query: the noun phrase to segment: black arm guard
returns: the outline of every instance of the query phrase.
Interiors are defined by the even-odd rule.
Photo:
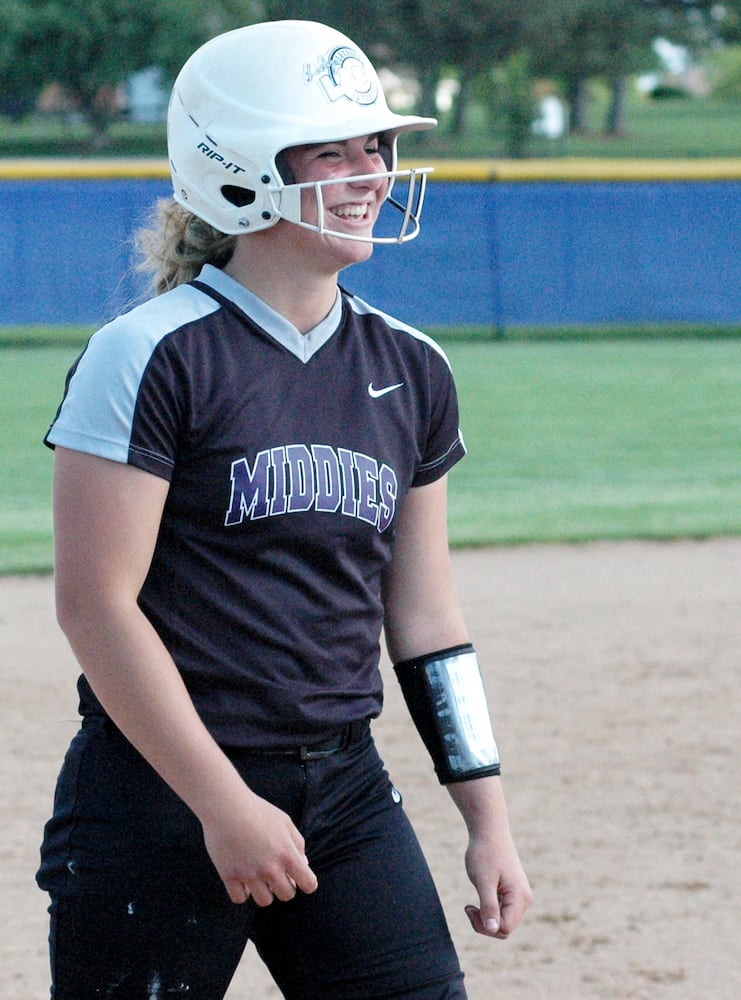
[[[475,651],[471,644],[465,644],[396,663],[394,667],[413,721],[432,759],[439,781],[443,784],[458,782],[500,773],[499,755],[492,731],[481,674]]]

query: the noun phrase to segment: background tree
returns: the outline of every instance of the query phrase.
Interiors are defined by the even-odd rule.
[[[529,154],[533,135],[532,125],[536,115],[536,103],[534,97],[528,53],[524,49],[511,55],[502,61],[490,75],[495,85],[492,97],[492,111],[504,135],[506,155],[512,158],[520,158]]]
[[[564,87],[564,96],[569,108],[570,131],[577,133],[589,131],[588,83],[595,78],[603,78],[610,88],[612,96],[604,128],[606,134],[617,135],[625,131],[625,82],[629,74],[653,68],[657,62],[651,44],[656,35],[658,21],[655,13],[638,0],[619,2],[615,0],[543,0],[539,15],[531,16],[528,23],[529,47],[533,55],[533,72],[561,80]]]
[[[741,45],[741,0],[726,0],[722,3],[715,4],[715,20],[717,34],[720,40],[730,45]],[[713,17],[713,9],[711,8],[710,16]]]
[[[602,56],[601,61],[602,72],[610,88],[611,96],[604,128],[605,135],[618,136],[626,132],[626,112],[625,101],[628,76],[652,69],[657,61],[652,45],[655,36],[656,22],[651,12],[645,10],[637,3],[616,3],[609,0],[599,0],[594,4],[594,13]]]
[[[5,0],[0,10],[0,113],[13,118],[20,118],[31,107],[33,99],[33,90],[29,88],[24,63],[17,56],[26,26],[28,12],[25,4],[19,0]]]
[[[345,0],[265,0],[262,4],[263,19],[273,20],[288,19],[311,20],[333,27],[349,36],[365,51],[383,41],[383,25],[382,21],[383,5],[367,0],[357,0],[350,4]]]
[[[532,112],[527,75],[559,81],[568,104],[571,130],[587,130],[589,83],[598,78],[608,83],[612,96],[604,131],[616,135],[625,130],[625,81],[630,75],[656,66],[652,42],[659,35],[689,46],[705,60],[708,51],[739,42],[741,35],[741,0],[518,0],[438,0],[355,0],[232,0],[98,0],[3,0],[0,10],[0,112],[19,116],[45,84],[60,83],[91,130],[95,148],[105,144],[108,126],[118,112],[111,95],[137,70],[158,66],[167,87],[186,58],[202,41],[232,27],[265,19],[294,18],[318,20],[345,31],[369,53],[379,68],[387,66],[416,81],[418,113],[438,115],[437,94],[441,78],[455,76],[458,92],[445,124],[453,140],[463,132],[472,101],[489,110],[490,123],[497,132],[519,133],[519,150],[528,131],[523,122]],[[418,142],[431,141],[417,134]]]
[[[118,114],[115,92],[133,72],[157,64],[172,74],[195,46],[217,32],[244,22],[252,4],[223,1],[210,3],[207,8],[197,0],[151,0],[144,4],[136,0],[45,0],[6,0],[2,11],[0,53],[0,82],[13,93],[37,94],[45,85],[56,83],[62,86],[78,112],[91,128],[91,147],[100,148],[106,144],[108,127]]]
[[[256,0],[209,0],[208,4],[201,0],[147,0],[148,7],[156,11],[156,29],[148,47],[148,66],[156,65],[161,68],[167,85],[171,85],[184,62],[193,51],[210,38],[228,30],[264,19],[264,5]]]

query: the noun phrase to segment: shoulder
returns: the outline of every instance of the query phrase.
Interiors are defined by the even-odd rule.
[[[144,303],[102,327],[92,337],[69,373],[61,406],[46,438],[47,443],[65,446],[122,462],[128,461],[132,429],[143,401],[155,408],[161,421],[166,400],[174,400],[179,391],[177,370],[160,348],[181,330],[194,329],[202,321],[220,308],[220,304],[191,286],[184,285]]]
[[[91,352],[129,358],[149,356],[161,342],[179,330],[206,318],[221,308],[219,303],[200,290],[190,285],[183,285],[170,291],[146,301],[102,327],[92,337],[86,353]]]
[[[446,354],[437,342],[426,333],[377,308],[358,297],[343,290],[343,296],[352,314],[358,318],[365,319],[380,327],[385,328],[389,336],[395,339],[402,346],[406,343],[411,346],[440,358],[450,370],[450,363]]]

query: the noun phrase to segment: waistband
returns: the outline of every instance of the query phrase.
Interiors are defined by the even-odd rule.
[[[324,741],[313,744],[296,747],[274,748],[247,748],[248,753],[263,755],[287,756],[304,761],[324,758],[360,743],[370,733],[370,722],[367,718],[350,723]]]
[[[242,751],[248,754],[282,756],[304,761],[324,758],[360,743],[370,732],[370,719],[364,718],[347,724],[324,741],[295,747],[264,748],[260,747],[245,747]],[[106,715],[86,715],[82,721],[83,726],[102,726],[108,735],[116,735],[125,738],[113,721]]]

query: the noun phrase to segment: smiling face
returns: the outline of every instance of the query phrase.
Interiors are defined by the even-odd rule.
[[[323,232],[320,238],[336,252],[349,257],[347,264],[366,259],[372,251],[372,245],[342,237],[370,237],[388,188],[387,168],[379,149],[378,136],[365,136],[331,143],[293,147],[285,152],[284,159],[292,173],[295,184],[313,184],[323,181],[320,198],[315,187],[305,187],[301,193],[302,221],[339,234],[333,237],[330,232]]]

